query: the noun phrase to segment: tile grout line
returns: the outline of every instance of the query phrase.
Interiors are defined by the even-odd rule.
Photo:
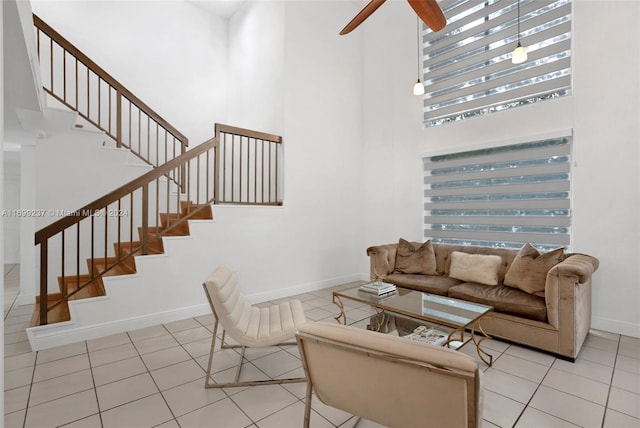
[[[607,411],[609,408],[609,401],[613,385],[613,381],[615,374],[615,370],[618,358],[618,354],[620,350],[620,346],[622,337],[622,335],[618,335],[618,337],[615,356],[608,388],[607,395],[604,406],[604,411],[601,426],[603,428],[606,420],[607,415]]]
[[[176,416],[170,406],[163,394],[156,380],[151,373],[151,371],[148,366],[139,350],[134,341],[128,332],[126,332],[127,336],[135,350],[146,370],[146,374],[148,374],[157,389],[157,393],[161,396],[163,401],[167,407],[173,419],[179,427],[180,425],[177,420]],[[152,394],[147,396],[139,398],[128,403],[123,403],[121,406],[149,397],[156,394]],[[173,338],[170,332],[163,323],[162,326],[169,334]],[[171,420],[167,420],[157,425],[169,422]]]

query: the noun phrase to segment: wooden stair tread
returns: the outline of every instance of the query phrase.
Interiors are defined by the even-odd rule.
[[[104,286],[100,278],[96,278],[75,294],[69,297],[69,300],[76,300],[86,298],[102,296],[106,294],[104,288]],[[67,293],[70,293],[77,289],[79,285],[86,283],[92,276],[85,274],[79,276],[79,284],[78,281],[78,276],[74,275],[70,276],[66,276],[63,278],[58,278],[61,290],[66,287]]]
[[[67,304],[62,303],[57,306],[49,311],[47,315],[47,323],[50,324],[67,321],[71,321],[69,309]],[[34,327],[40,325],[40,304],[38,301],[35,305],[34,311],[29,325],[30,327]]]
[[[181,205],[181,212],[183,216],[187,215],[191,212],[202,208],[201,210],[191,216],[190,218],[195,220],[200,219],[213,219],[213,215],[212,208],[210,204],[198,204],[188,201],[182,201],[180,205]]]

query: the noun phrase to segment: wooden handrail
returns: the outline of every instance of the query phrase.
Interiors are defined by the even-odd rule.
[[[73,215],[68,215],[36,232],[35,237],[35,245],[40,244],[65,229],[79,222],[83,219],[90,216],[97,211],[129,194],[133,191],[163,176],[201,154],[217,146],[217,140],[213,138],[197,146],[183,154],[137,178],[75,211]]]
[[[34,14],[33,18],[36,34],[38,56],[42,63],[43,89],[53,98],[74,111],[81,117],[104,132],[107,137],[115,142],[116,147],[126,147],[133,154],[149,165],[156,167],[186,152],[188,140],[185,136],[64,37]],[[169,178],[183,190],[186,178],[183,171]]]
[[[278,143],[282,143],[282,137],[277,135],[246,129],[228,125],[215,123],[215,130],[216,136],[220,133],[224,133],[229,134],[273,142]]]
[[[141,100],[81,51],[35,14],[33,14],[34,25],[50,37],[65,50],[74,56],[82,63],[98,75],[103,80],[113,87],[158,123],[168,130],[186,146],[188,146],[188,140],[186,136],[179,131]]]

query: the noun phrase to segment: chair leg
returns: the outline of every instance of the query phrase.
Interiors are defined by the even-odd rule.
[[[216,337],[218,325],[218,321],[216,318],[214,326],[206,377],[205,382],[205,388],[220,388],[229,387],[252,386],[271,384],[281,384],[301,382],[306,381],[306,377],[281,379],[260,380],[252,381],[239,381],[246,347],[242,345],[224,345],[225,332],[223,329],[222,336],[221,349],[225,349],[242,348],[239,361],[237,368],[234,382],[220,383],[216,383],[212,382],[211,375]]]
[[[213,362],[214,351],[217,333],[218,323],[217,317],[215,320],[211,343],[210,352],[207,369],[205,381],[205,388],[212,388],[214,384],[211,381],[211,373]]]
[[[246,346],[242,346],[241,350],[240,357],[237,368],[235,378],[235,383],[238,383],[239,381],[241,371],[244,359],[245,352],[246,348]]]
[[[310,424],[311,401],[312,399],[312,385],[310,380],[307,384],[305,400],[304,425],[303,423],[303,428],[309,428]]]

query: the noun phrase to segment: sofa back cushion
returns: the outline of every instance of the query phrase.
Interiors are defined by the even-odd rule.
[[[498,285],[498,276],[502,259],[496,255],[467,254],[462,252],[454,251],[451,255],[450,271],[449,276],[456,279],[490,285]]]
[[[448,244],[439,244],[433,243],[433,247],[436,259],[436,270],[438,275],[442,275],[449,276],[451,263],[451,254],[455,251],[471,254],[490,255],[495,255],[500,256],[501,260],[498,272],[498,284],[502,283],[508,267],[512,262],[519,251],[515,249],[496,248],[486,247]]]
[[[401,238],[398,243],[395,261],[395,269],[392,273],[413,274],[436,275],[436,260],[432,244],[430,240],[418,246]]]
[[[505,275],[504,285],[516,288],[531,294],[544,292],[546,283],[547,274],[551,268],[562,261],[564,256],[564,251],[562,247],[545,253],[541,253],[527,242],[520,250]]]

